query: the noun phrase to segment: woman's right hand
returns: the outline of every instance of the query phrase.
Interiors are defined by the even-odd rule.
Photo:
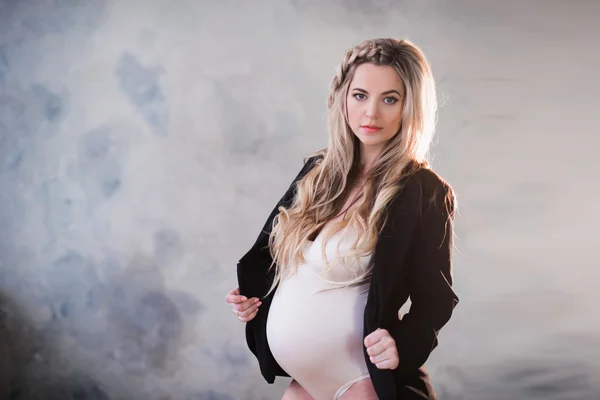
[[[248,299],[244,296],[240,295],[239,288],[235,288],[228,293],[225,299],[227,303],[232,305],[232,310],[239,320],[243,322],[248,322],[252,320],[256,315],[259,307],[262,303],[256,297]]]

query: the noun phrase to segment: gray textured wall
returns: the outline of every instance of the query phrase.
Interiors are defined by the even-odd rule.
[[[428,365],[442,399],[481,400],[510,399],[600,399],[600,349],[598,241],[599,210],[598,106],[600,58],[597,45],[600,8],[598,1],[349,1],[232,1],[0,0],[0,399],[122,399],[245,400],[278,399],[288,380],[267,386],[243,340],[243,325],[235,320],[222,298],[235,284],[235,263],[252,242],[270,210],[301,165],[301,156],[326,144],[325,101],[334,67],[346,49],[366,38],[382,36],[408,37],[422,46],[433,65],[442,104],[433,166],[454,186],[460,203],[455,276],[461,302]]]

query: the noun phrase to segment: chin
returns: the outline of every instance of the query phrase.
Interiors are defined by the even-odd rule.
[[[360,135],[362,136],[358,136],[359,141],[364,145],[369,146],[377,146],[382,144],[388,141],[390,139],[385,139],[381,137],[377,136],[365,136],[367,137]]]

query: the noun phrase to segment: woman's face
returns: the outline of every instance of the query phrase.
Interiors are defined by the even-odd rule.
[[[394,137],[399,131],[404,100],[404,93],[402,81],[392,66],[380,66],[370,63],[365,63],[358,66],[350,83],[348,95],[346,100],[347,104],[348,121],[353,132],[359,139],[363,149],[370,151],[383,149],[385,143]]]

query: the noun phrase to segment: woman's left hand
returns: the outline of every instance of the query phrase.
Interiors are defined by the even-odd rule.
[[[391,336],[387,330],[379,328],[364,338],[364,344],[370,357],[371,362],[379,369],[389,369],[393,370],[397,368],[399,364],[399,358],[395,341]]]

